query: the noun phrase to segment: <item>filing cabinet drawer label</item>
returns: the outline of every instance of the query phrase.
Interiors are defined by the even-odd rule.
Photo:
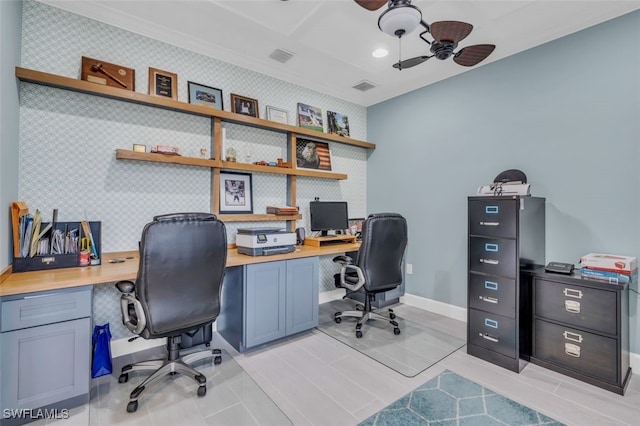
[[[486,243],[485,246],[485,251],[490,252],[497,252],[499,251],[499,247],[498,244],[494,244]]]
[[[485,318],[484,322],[485,326],[497,329],[498,327],[498,321],[487,318]]]
[[[493,281],[485,280],[484,287],[485,288],[491,290],[497,291],[498,289],[498,283]]]
[[[499,206],[495,205],[487,205],[485,208],[485,213],[490,214],[498,214],[499,212]]]

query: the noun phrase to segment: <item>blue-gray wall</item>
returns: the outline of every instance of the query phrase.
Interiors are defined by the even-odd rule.
[[[0,63],[0,200],[0,262],[0,272],[12,262],[12,253],[9,206],[11,202],[17,200],[18,186],[18,168],[16,160],[18,156],[18,87],[15,77],[14,69],[20,62],[21,18],[21,1],[0,1],[0,49],[2,56]]]
[[[457,306],[466,307],[467,196],[474,195],[480,185],[489,184],[499,172],[512,168],[521,169],[527,174],[533,196],[546,197],[546,260],[577,263],[581,255],[591,252],[606,252],[640,257],[640,175],[638,171],[640,130],[640,11],[616,19],[368,108],[368,137],[377,147],[368,160],[368,212],[396,210],[407,216],[411,238],[406,260],[413,265],[413,275],[407,275],[407,292]],[[632,293],[632,350],[640,354],[640,331],[637,326],[637,293]],[[412,72],[427,72],[441,65],[434,59],[420,66],[397,74],[399,79]]]

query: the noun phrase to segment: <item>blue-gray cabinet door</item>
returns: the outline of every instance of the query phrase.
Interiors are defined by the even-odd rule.
[[[37,408],[89,393],[91,352],[90,319],[84,318],[75,320],[7,332],[0,334],[2,350],[2,408]]]
[[[286,261],[277,261],[250,265],[245,266],[245,347],[248,348],[280,338],[285,336],[285,312]]]
[[[317,326],[318,322],[319,296],[319,257],[306,258],[296,259],[287,261],[286,319],[286,334],[288,335],[307,330]]]

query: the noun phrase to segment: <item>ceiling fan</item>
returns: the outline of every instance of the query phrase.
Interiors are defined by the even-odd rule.
[[[472,24],[456,21],[440,21],[428,24],[422,20],[422,12],[415,6],[411,5],[411,0],[354,0],[357,4],[370,11],[379,10],[384,4],[388,4],[388,8],[379,17],[378,26],[384,33],[401,39],[405,35],[413,31],[420,25],[426,29],[418,36],[430,46],[431,55],[424,55],[399,61],[392,66],[400,70],[418,65],[433,57],[442,60],[452,57],[457,64],[468,67],[476,65],[485,59],[492,53],[496,46],[491,44],[480,44],[465,47],[457,51],[458,43],[468,36],[473,28]],[[428,32],[434,40],[429,41],[425,36]]]

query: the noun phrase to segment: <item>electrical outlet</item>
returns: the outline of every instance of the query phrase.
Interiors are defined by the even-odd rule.
[[[413,274],[413,269],[412,264],[408,263],[406,265],[406,273],[409,274]]]

